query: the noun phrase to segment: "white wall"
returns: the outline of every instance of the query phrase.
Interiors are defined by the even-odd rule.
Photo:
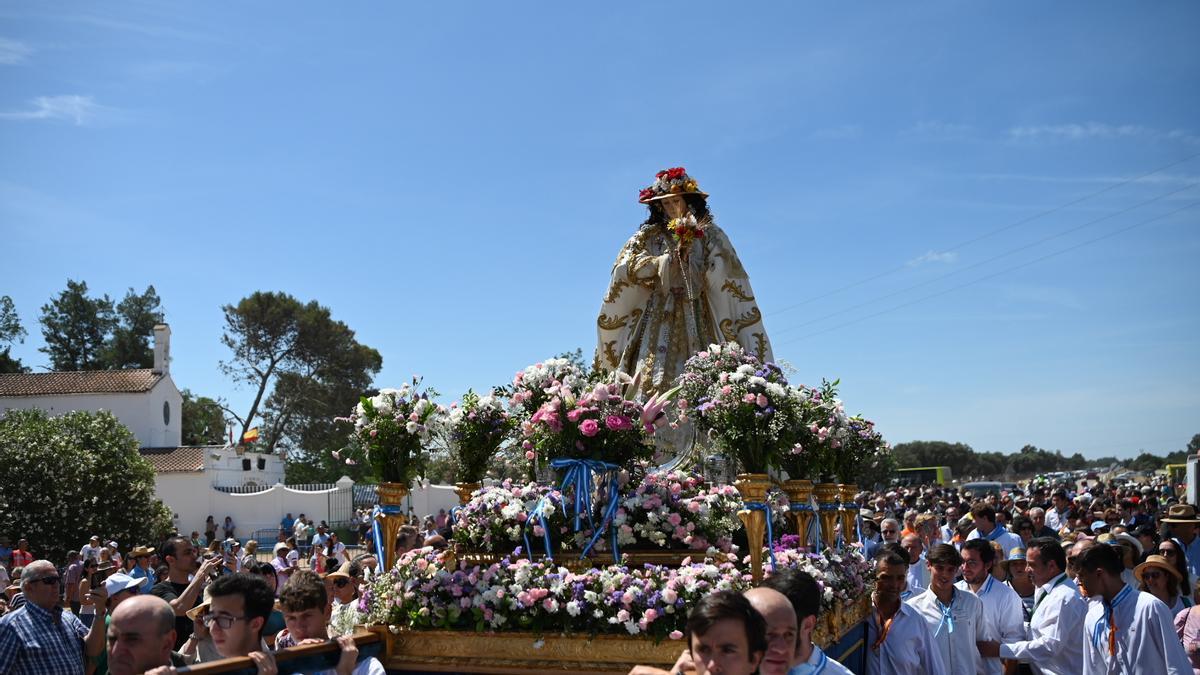
[[[236,448],[229,448],[212,448],[207,451],[204,459],[206,472],[212,485],[235,487],[253,484],[264,488],[284,481],[284,466],[282,458],[276,454],[246,452],[237,455]],[[251,467],[250,471],[244,470],[243,459],[249,459]],[[265,460],[265,467],[261,470],[257,468],[259,458]]]
[[[124,426],[128,427],[143,447],[178,447],[181,442],[181,415],[182,397],[169,376],[160,380],[149,392],[132,393],[77,394],[30,397],[0,397],[0,412],[9,409],[41,409],[52,415],[59,415],[78,410],[94,412],[104,410],[112,412]],[[169,408],[169,420],[164,424],[163,413],[164,402]]]
[[[343,515],[329,513],[330,493],[353,487],[353,481],[346,479],[338,482],[340,488],[316,492],[302,492],[277,484],[265,491],[252,494],[230,494],[212,488],[205,473],[161,474],[156,476],[156,489],[158,496],[176,517],[175,522],[180,533],[188,534],[192,531],[203,532],[205,520],[211,514],[219,527],[226,516],[231,516],[235,522],[238,538],[244,540],[251,537],[256,529],[278,529],[280,520],[289,512],[296,516],[302,513],[315,522],[340,520]]]
[[[423,518],[427,515],[436,515],[439,509],[445,509],[448,513],[451,508],[459,505],[459,499],[452,486],[444,485],[431,485],[427,488],[418,488],[412,491],[410,501],[405,504],[406,511],[411,504],[413,515],[417,518]]]

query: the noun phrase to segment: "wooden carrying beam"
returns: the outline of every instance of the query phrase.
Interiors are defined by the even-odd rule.
[[[323,643],[287,648],[274,652],[280,675],[286,675],[294,673],[308,673],[334,668],[341,655],[341,648],[337,641],[331,639]],[[233,657],[177,669],[178,673],[209,675],[252,675],[258,672],[252,660],[247,657]],[[360,631],[353,634],[354,640],[359,649],[359,660],[373,656],[382,660],[383,641],[379,633]]]

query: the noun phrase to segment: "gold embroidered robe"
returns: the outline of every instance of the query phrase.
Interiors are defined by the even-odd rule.
[[[712,222],[706,223],[704,236],[693,241],[686,262],[681,262],[675,250],[675,242],[664,225],[644,225],[626,243],[617,257],[598,320],[598,342],[594,366],[607,371],[619,370],[638,379],[640,392],[647,395],[669,389],[689,357],[715,343],[735,341],[764,360],[773,360],[771,349],[747,274],[725,233]]]

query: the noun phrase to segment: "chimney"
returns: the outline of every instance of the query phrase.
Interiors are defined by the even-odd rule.
[[[154,326],[154,356],[153,373],[165,374],[169,373],[169,366],[170,356],[169,351],[170,329],[167,324],[158,324]]]

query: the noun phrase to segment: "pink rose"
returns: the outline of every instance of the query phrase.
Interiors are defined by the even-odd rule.
[[[697,501],[689,501],[687,506],[688,510],[692,513],[699,513],[701,509],[701,504]]]
[[[599,425],[596,420],[589,419],[583,421],[580,425],[580,431],[584,436],[593,437],[600,431]]]
[[[675,630],[670,633],[668,637],[672,640],[680,640],[683,638],[683,634],[680,630]]]
[[[680,514],[673,511],[668,517],[668,521],[671,526],[679,526],[682,521]]]
[[[756,402],[759,408],[763,408],[767,407],[769,403],[767,396],[761,393],[757,395]]]
[[[619,415],[610,415],[605,417],[605,424],[609,430],[620,431],[631,429],[632,425],[630,418]]]
[[[532,450],[527,450],[525,454],[526,459],[531,461],[535,459],[536,457],[536,453]]]
[[[644,613],[644,617],[647,622],[653,622],[658,616],[658,611],[652,608],[648,608]]]

